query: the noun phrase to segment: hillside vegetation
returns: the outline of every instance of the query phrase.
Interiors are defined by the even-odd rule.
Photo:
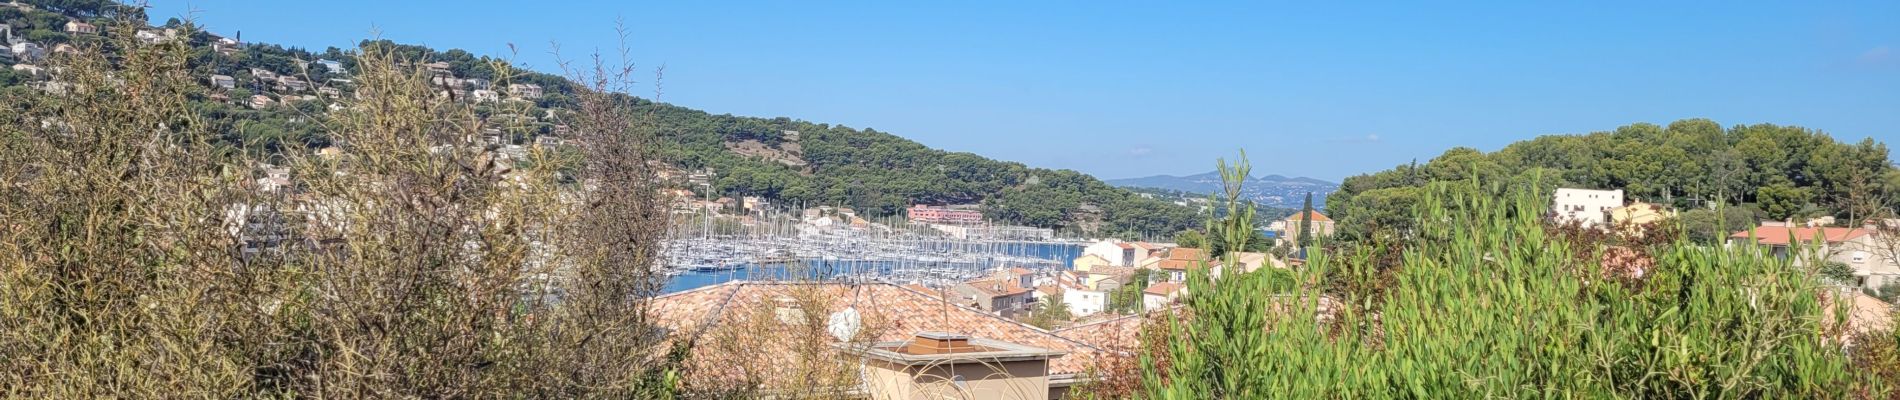
[[[1746,249],[1690,245],[1665,237],[1649,245],[1622,248],[1625,257],[1612,259],[1603,244],[1576,236],[1539,218],[1548,192],[1499,187],[1484,179],[1425,184],[1417,207],[1404,215],[1418,226],[1404,246],[1343,254],[1317,253],[1302,269],[1270,269],[1213,280],[1202,268],[1193,271],[1183,303],[1187,311],[1156,325],[1144,338],[1139,365],[1141,380],[1123,396],[1164,399],[1215,398],[1818,398],[1890,398],[1896,394],[1891,377],[1893,346],[1900,341],[1890,331],[1866,329],[1868,321],[1849,321],[1832,288],[1819,285],[1814,270]],[[1245,235],[1209,236],[1244,247]],[[1231,218],[1221,223],[1244,226],[1245,218]]]
[[[1477,176],[1509,184],[1502,187],[1538,186],[1546,192],[1556,187],[1626,190],[1626,198],[1681,208],[1691,236],[1704,241],[1726,235],[1725,229],[1743,229],[1759,221],[1833,215],[1852,221],[1871,217],[1895,204],[1900,175],[1890,163],[1887,146],[1868,138],[1852,143],[1838,141],[1824,133],[1796,126],[1741,125],[1725,128],[1710,119],[1689,119],[1664,125],[1632,124],[1612,131],[1578,135],[1548,135],[1514,143],[1490,154],[1469,148],[1454,148],[1429,161],[1348,178],[1329,199],[1327,207],[1347,239],[1364,239],[1411,231],[1406,215],[1419,201],[1427,183],[1467,180]]]
[[[847,205],[871,216],[898,215],[909,204],[983,204],[985,215],[998,223],[1053,228],[1066,233],[1094,236],[1166,235],[1192,225],[1197,218],[1190,208],[1138,196],[1076,171],[1041,169],[966,153],[937,150],[886,132],[784,118],[762,118],[717,114],[625,95],[617,99],[650,117],[659,156],[681,174],[705,170],[714,173],[710,196],[762,196],[787,205]],[[226,52],[214,51],[218,36],[188,28],[188,23],[174,19],[157,26],[188,32],[189,68],[201,82],[214,74],[234,77],[236,87],[194,98],[192,107],[207,118],[226,144],[260,153],[309,151],[332,144],[333,139],[306,117],[325,112],[331,101],[297,101],[318,89],[297,90],[272,83],[268,75],[301,77],[315,87],[334,89],[346,95],[352,91],[351,75],[360,70],[352,51],[332,47],[321,51],[261,43],[243,43]],[[538,138],[570,136],[566,126],[575,106],[575,83],[553,74],[526,72],[504,77],[510,83],[539,85],[546,92],[525,109],[477,104],[476,111],[483,119],[520,125],[524,129],[508,132],[507,143],[532,145]],[[11,24],[29,39],[39,38],[49,50],[57,43],[99,43],[110,53],[118,50],[92,36],[60,33],[68,18],[108,26],[116,16],[141,17],[143,10],[118,8],[108,1],[27,0],[38,10],[0,9],[0,21]],[[375,39],[358,44],[361,49],[391,52],[397,59],[445,63],[447,76],[457,81],[435,83],[443,92],[466,94],[503,79],[493,66],[499,59],[455,49],[445,51]],[[19,75],[0,67],[0,84],[18,92],[46,78]],[[260,94],[278,101],[270,107],[246,107],[247,100]],[[345,70],[331,71],[311,64],[318,60],[337,60]],[[701,188],[675,182],[679,186],[702,192]]]

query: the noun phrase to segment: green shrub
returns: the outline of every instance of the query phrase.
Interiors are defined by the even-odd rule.
[[[1517,192],[1499,199],[1471,180],[1428,184],[1411,216],[1414,232],[1401,252],[1361,248],[1345,254],[1315,254],[1298,274],[1246,275],[1211,282],[1203,273],[1190,277],[1186,316],[1172,321],[1168,343],[1143,355],[1144,398],[1838,398],[1882,396],[1891,386],[1853,367],[1839,344],[1822,334],[1836,321],[1825,321],[1813,273],[1751,251],[1666,244],[1648,255],[1655,263],[1635,278],[1607,274],[1594,256],[1601,248],[1580,248],[1553,236],[1540,219],[1546,200],[1541,194]],[[1398,257],[1397,266],[1383,270],[1371,266],[1381,257]]]

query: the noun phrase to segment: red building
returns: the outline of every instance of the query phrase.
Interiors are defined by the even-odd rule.
[[[956,209],[923,205],[913,205],[907,211],[907,215],[910,220],[917,222],[940,223],[967,224],[981,223],[982,219],[981,211]]]

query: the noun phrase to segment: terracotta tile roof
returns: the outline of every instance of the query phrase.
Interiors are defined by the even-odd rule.
[[[1870,230],[1859,228],[1846,228],[1830,227],[1822,228],[1767,226],[1762,226],[1754,229],[1752,235],[1760,244],[1771,245],[1789,245],[1791,236],[1794,240],[1805,242],[1812,242],[1819,236],[1828,243],[1837,243],[1871,234]],[[1745,239],[1751,237],[1751,231],[1744,230],[1732,234],[1731,238]]]
[[[1133,243],[1135,247],[1140,249],[1147,250],[1160,250],[1168,248],[1168,246],[1147,242],[1137,242]]]
[[[1032,289],[1019,286],[1015,280],[981,279],[963,283],[992,296],[1008,296],[1026,293]]]
[[[1174,282],[1162,282],[1149,285],[1143,292],[1149,294],[1165,296],[1173,294],[1181,289],[1181,284]]]
[[[789,332],[805,328],[767,317],[765,323],[775,325],[764,329],[748,325],[747,315],[757,315],[762,308],[769,314],[780,299],[795,295],[797,289],[816,290],[816,297],[829,301],[823,312],[853,307],[861,314],[865,327],[858,340],[895,341],[908,339],[918,332],[928,331],[945,332],[1067,352],[1050,362],[1050,375],[1085,373],[1104,349],[976,309],[952,304],[920,291],[892,284],[879,283],[856,285],[822,283],[766,283],[735,281],[654,298],[649,315],[654,322],[667,330],[669,339],[690,341],[692,355],[686,363],[688,385],[709,383],[746,376],[779,374],[786,371],[763,371],[720,364],[726,360],[760,360],[773,367],[783,364],[769,361],[795,360],[797,350],[780,346],[719,346],[716,337],[733,337],[723,325],[747,330],[735,333],[740,337],[766,332]],[[774,340],[768,342],[789,342],[793,340]]]
[[[902,287],[922,293],[932,297],[941,297],[939,289],[932,288],[919,284],[907,284]]]
[[[1893,318],[1894,306],[1874,297],[1867,295],[1856,290],[1846,304],[1848,315],[1845,322],[1849,333],[1860,333],[1889,330],[1893,328]],[[1835,311],[1834,300],[1843,295],[1835,295],[1823,294],[1821,298],[1823,305],[1824,321],[1831,323]]]
[[[1171,249],[1168,253],[1168,260],[1195,261],[1200,261],[1205,260],[1205,254],[1201,249],[1195,248],[1187,248],[1184,247]]]
[[[1118,277],[1129,276],[1133,275],[1137,268],[1131,267],[1101,266],[1097,266],[1090,269],[1087,273],[1093,275],[1105,275]]]
[[[1115,244],[1119,247],[1123,249],[1134,249],[1136,248],[1133,244],[1125,242],[1116,242]]]
[[[1314,222],[1323,222],[1332,221],[1330,218],[1316,210],[1310,212],[1309,219]],[[1296,222],[1300,220],[1300,213],[1298,212],[1283,219],[1290,222]]]
[[[1157,263],[1157,268],[1167,270],[1187,270],[1206,262],[1205,255],[1201,249],[1195,248],[1174,248],[1168,252],[1168,258]]]

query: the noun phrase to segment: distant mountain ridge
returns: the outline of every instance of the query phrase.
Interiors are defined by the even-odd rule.
[[[1339,184],[1313,178],[1275,175],[1249,177],[1243,185],[1243,191],[1247,198],[1266,206],[1286,208],[1298,208],[1302,206],[1307,192],[1314,194],[1314,207],[1323,207],[1326,196],[1338,189]],[[1155,188],[1203,194],[1215,194],[1222,190],[1222,183],[1218,170],[1205,173],[1184,176],[1158,175],[1143,177],[1106,180],[1108,184],[1120,187]]]

